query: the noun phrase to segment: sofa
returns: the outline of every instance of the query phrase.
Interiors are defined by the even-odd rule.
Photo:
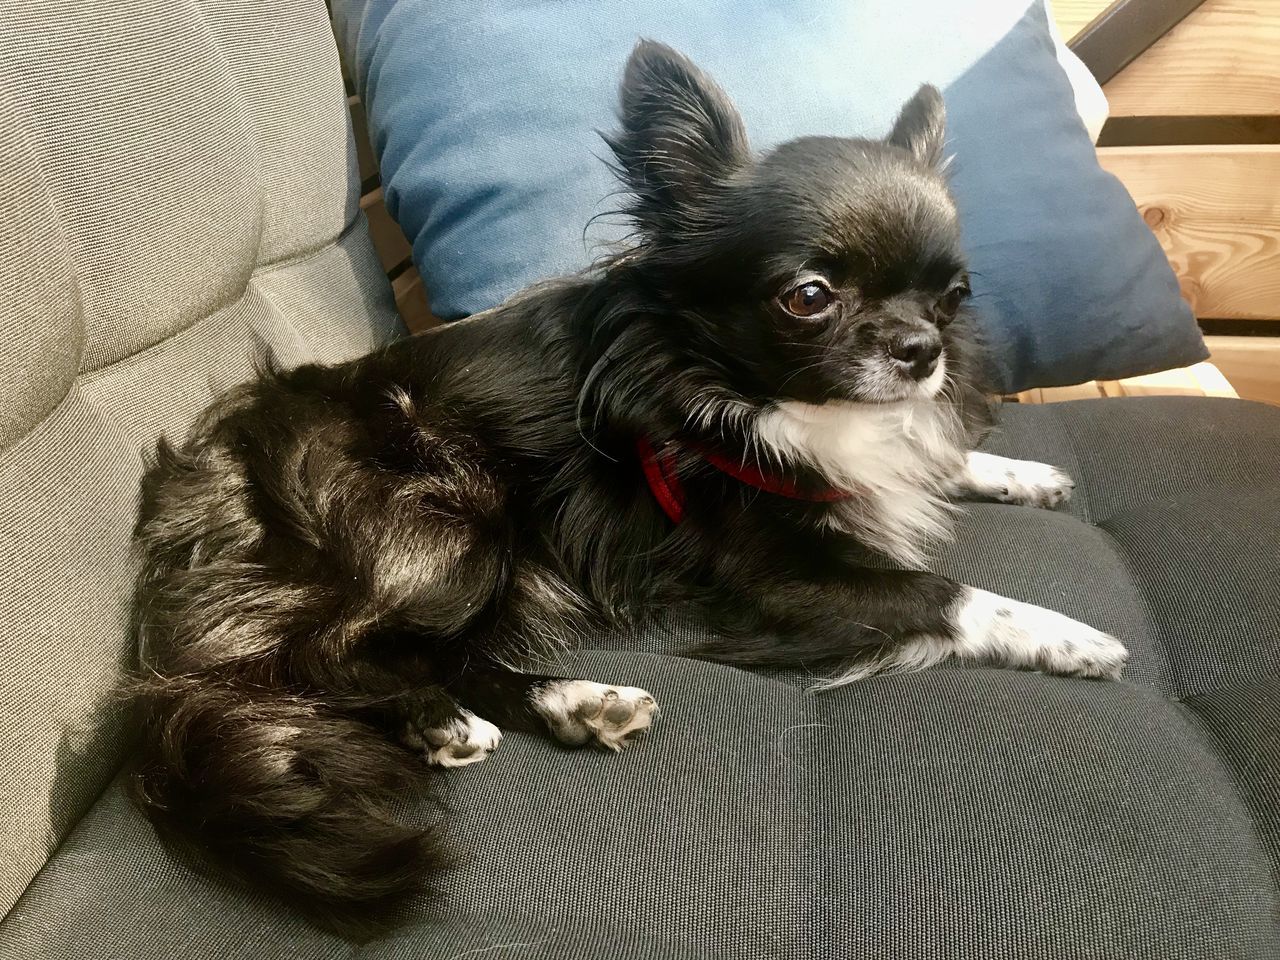
[[[351,358],[405,333],[366,231],[337,51],[320,0],[0,0],[0,548],[0,958],[123,958],[886,958],[1086,958],[1280,958],[1280,409],[1236,400],[1149,398],[1006,406],[990,450],[1062,465],[1078,480],[1075,501],[1056,513],[1006,505],[970,505],[934,568],[952,577],[1075,616],[1126,640],[1133,656],[1122,682],[1090,682],[966,665],[878,678],[815,696],[805,675],[749,672],[681,656],[704,628],[675,619],[651,629],[595,636],[564,658],[563,672],[645,686],[664,710],[650,738],[620,755],[571,750],[513,731],[485,764],[437,774],[446,813],[406,795],[405,817],[444,817],[459,860],[400,928],[370,943],[349,943],[307,925],[272,899],[171,855],[126,798],[122,782],[134,739],[130,710],[115,690],[135,659],[130,628],[131,532],[144,456],[160,433],[177,439],[215,392],[245,379],[264,344],[286,363]]]

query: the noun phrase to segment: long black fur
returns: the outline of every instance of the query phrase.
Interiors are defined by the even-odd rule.
[[[846,660],[900,635],[948,630],[940,612],[956,593],[948,580],[857,568],[874,552],[823,524],[828,505],[760,494],[694,456],[700,444],[750,459],[762,456],[752,424],[777,401],[869,401],[855,364],[902,330],[937,330],[950,366],[940,403],[955,405],[973,435],[987,424],[964,312],[939,306],[964,268],[954,219],[920,197],[940,191],[941,101],[930,87],[910,103],[888,141],[809,137],[756,157],[730,102],[693,64],[660,44],[641,43],[626,69],[619,130],[609,138],[638,232],[634,245],[586,274],[537,286],[498,308],[341,365],[274,369],[215,403],[179,449],[161,442],[144,486],[137,538],[143,560],[135,608],[144,667],[133,686],[148,721],[134,788],[139,803],[168,836],[211,850],[219,862],[297,904],[314,919],[354,937],[376,932],[448,857],[436,827],[401,823],[393,808],[421,779],[421,759],[393,742],[402,704],[452,715],[470,670],[506,670],[570,641],[586,624],[636,619],[669,602],[700,607],[730,640],[717,655],[746,662]],[[690,519],[673,527],[648,490],[634,448],[636,437],[677,441]],[[787,317],[777,298],[801,273],[819,271],[841,298],[841,319],[824,327]],[[774,464],[800,481],[817,481],[810,464]]]

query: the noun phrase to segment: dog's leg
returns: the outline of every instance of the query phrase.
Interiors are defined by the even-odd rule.
[[[922,572],[849,569],[837,580],[818,583],[774,578],[754,596],[725,597],[720,622],[733,624],[735,638],[714,641],[698,653],[725,662],[809,666],[822,663],[839,665],[838,675],[820,686],[836,686],[882,673],[921,669],[953,657],[1070,676],[1118,678],[1128,653],[1117,639],[1061,614]]]
[[[1069,500],[1075,484],[1065,472],[1048,464],[1005,458],[972,450],[968,455],[965,467],[952,483],[949,491],[952,495],[973,497],[1046,508],[1053,508]]]
[[[618,752],[646,732],[658,713],[654,696],[640,688],[605,684],[586,680],[558,678],[500,670],[471,670],[450,685],[450,690],[463,702],[494,717],[505,727],[543,734],[549,731],[558,741],[569,746],[597,745]]]
[[[397,722],[400,741],[411,749],[421,752],[429,764],[445,767],[457,767],[477,763],[487,758],[503,739],[498,727],[461,706],[439,687],[428,687],[415,694],[397,697],[392,708]]]

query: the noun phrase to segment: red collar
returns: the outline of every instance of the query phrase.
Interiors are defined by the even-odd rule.
[[[853,494],[833,487],[801,488],[793,478],[767,474],[755,466],[733,460],[713,450],[698,448],[699,455],[718,470],[745,484],[765,492],[793,499],[815,502],[834,502],[850,498]],[[646,437],[636,439],[636,448],[644,474],[651,491],[663,510],[674,523],[680,523],[686,515],[686,496],[676,470],[675,444],[665,444],[659,451]]]

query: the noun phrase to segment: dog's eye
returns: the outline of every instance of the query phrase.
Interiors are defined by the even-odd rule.
[[[828,310],[835,300],[832,291],[823,284],[816,281],[809,281],[790,290],[780,298],[781,305],[791,315],[801,318],[811,318],[816,317]]]
[[[944,324],[950,322],[954,317],[962,304],[970,295],[970,289],[966,281],[955,285],[937,301],[937,309],[939,313],[939,321]]]

